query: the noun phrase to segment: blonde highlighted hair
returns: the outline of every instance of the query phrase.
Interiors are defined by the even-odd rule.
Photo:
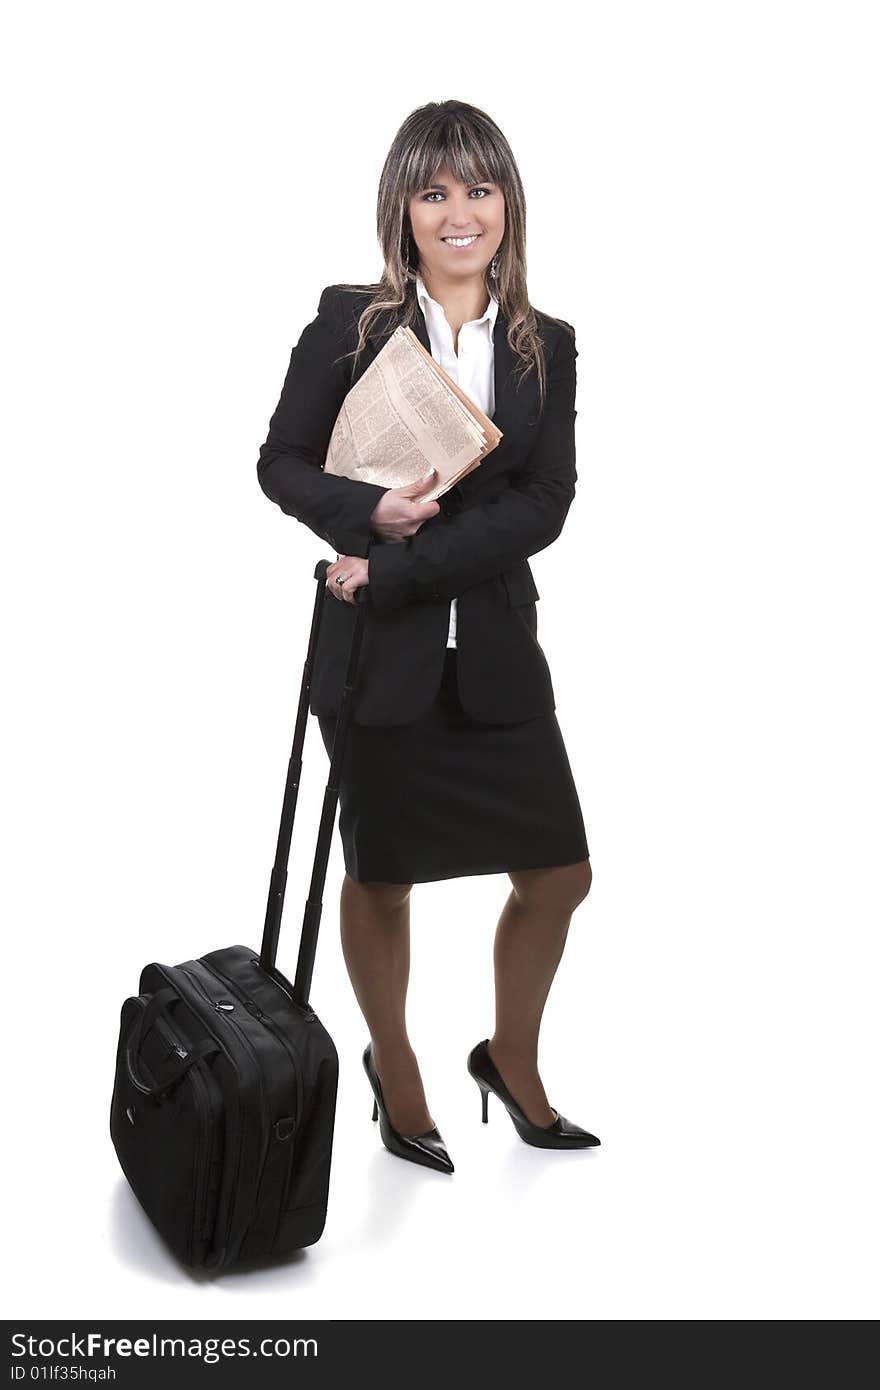
[[[521,179],[510,145],[494,121],[483,110],[463,102],[449,100],[420,106],[405,119],[394,138],[382,169],[377,200],[377,232],[384,263],[383,277],[377,284],[345,286],[372,296],[358,317],[358,343],[351,355],[359,356],[370,330],[400,324],[411,326],[417,315],[416,277],[419,271],[418,254],[408,213],[410,198],[430,186],[439,168],[445,163],[456,179],[467,185],[490,181],[501,189],[505,202],[505,231],[495,259],[495,275],[491,279],[488,266],[484,274],[486,287],[495,295],[507,321],[507,340],[517,362],[516,372],[520,378],[535,370],[542,404],[546,389],[546,363],[537,318],[528,298],[526,274],[526,203]]]

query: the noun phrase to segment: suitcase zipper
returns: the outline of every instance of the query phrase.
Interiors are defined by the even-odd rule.
[[[260,1157],[258,1175],[255,1186],[255,1193],[259,1193],[262,1177],[272,1140],[272,1120],[265,1094],[262,1070],[257,1054],[243,1027],[228,1013],[223,1010],[219,1002],[212,1000],[199,979],[193,972],[180,967],[183,972],[195,985],[217,1013],[233,1026],[253,1058],[258,1074],[260,1098],[260,1112],[266,1139],[265,1146]],[[245,1230],[245,1234],[252,1224],[253,1212],[251,1212]],[[217,978],[216,973],[206,966],[204,967]]]
[[[194,1223],[194,1233],[200,1239],[210,1239],[211,1231],[208,1227],[207,1203],[211,1165],[213,1154],[213,1123],[214,1109],[209,1087],[196,1066],[191,1069],[194,1085],[203,1092],[205,1121],[203,1128],[205,1140],[205,1152],[199,1175],[200,1189],[198,1193]]]
[[[202,1158],[199,1166],[194,1204],[191,1250],[196,1238],[203,1239],[210,1236],[210,1231],[206,1230],[207,1215],[206,1211],[208,1183],[213,1146],[213,1105],[209,1088],[201,1074],[198,1066],[193,1066],[188,1074],[196,1094],[195,1101],[199,1115],[202,1134]],[[178,1055],[186,1056],[188,1050],[174,1035],[169,1024],[159,1015],[157,1022]]]
[[[203,1156],[198,1169],[193,1206],[193,1223],[190,1242],[190,1257],[195,1236],[205,1238],[211,1233],[205,1230],[206,1216],[204,1208],[206,1204],[208,1178],[213,1147],[212,1141],[213,1135],[212,1125],[213,1107],[209,1088],[200,1073],[198,1065],[190,1068],[186,1079],[190,1080],[196,1096],[203,1096],[204,1106],[194,1097],[203,1140],[202,1149]],[[155,1025],[169,1046],[168,1056],[172,1050],[180,1057],[186,1057],[189,1049],[175,1033],[170,1023],[160,1013],[155,1020]]]
[[[294,1073],[296,1092],[296,1104],[295,1127],[298,1129],[303,1106],[301,1066],[301,1061],[293,1043],[278,1024],[252,999],[244,994],[241,986],[223,973],[216,965],[203,960],[202,964],[243,1003],[250,1013],[272,1031],[282,1044],[290,1057]]]
[[[237,1136],[238,1142],[234,1172],[230,1192],[223,1242],[219,1247],[216,1238],[212,1244],[212,1254],[217,1253],[214,1263],[222,1264],[227,1254],[235,1206],[235,1195],[238,1189],[238,1182],[244,1145],[243,1127],[239,1123]],[[181,992],[177,975],[181,976],[196,993],[200,1003],[205,1002],[209,1005],[213,1016],[217,1018],[217,1011],[198,979],[182,967],[176,967],[176,972],[174,976],[166,968],[156,963],[155,967],[161,977]],[[210,1035],[223,1046],[223,1030],[214,1027],[196,1010],[197,1015],[205,1025]],[[261,1073],[258,1066],[258,1079],[260,1083],[260,1094],[261,1114],[265,1111]]]
[[[278,1141],[289,1142],[290,1147],[283,1187],[282,1210],[286,1208],[296,1149],[297,1134],[303,1109],[302,1078],[301,1062],[297,1050],[282,1028],[252,999],[244,994],[241,986],[227,976],[215,965],[202,959],[202,964],[241,1002],[255,1018],[269,1028],[286,1049],[291,1061],[295,1082],[295,1113],[293,1130],[282,1133],[278,1127],[281,1121],[276,1121],[272,1131]],[[306,1012],[306,1019],[315,1018],[310,1010]]]
[[[231,1017],[231,1013],[227,1013],[217,1001],[212,1000],[199,979],[194,973],[179,967],[192,982],[216,1014],[234,1027],[241,1036],[250,1054],[253,1058],[257,1069],[260,1086],[261,1110],[265,1113],[267,1108],[264,1102],[262,1071],[250,1040],[235,1019]]]

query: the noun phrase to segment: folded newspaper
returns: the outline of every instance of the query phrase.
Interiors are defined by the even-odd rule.
[[[503,434],[430,355],[409,326],[400,325],[346,396],[334,426],[323,471],[392,488],[418,481],[433,466],[436,470],[436,483],[422,500],[435,500],[473,469],[499,444]]]

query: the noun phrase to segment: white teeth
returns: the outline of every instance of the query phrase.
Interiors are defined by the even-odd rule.
[[[449,244],[457,246],[465,246],[470,244],[477,239],[477,234],[464,238],[458,238],[446,237],[442,239]]]

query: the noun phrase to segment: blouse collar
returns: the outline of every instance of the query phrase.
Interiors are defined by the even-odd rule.
[[[421,275],[417,273],[416,278],[416,284],[418,300],[427,319],[429,312],[429,305],[432,310],[445,318],[445,312],[440,304],[432,298],[428,292]],[[488,307],[480,318],[469,322],[475,324],[488,322],[490,335],[493,331],[499,307],[499,302],[490,289]]]

